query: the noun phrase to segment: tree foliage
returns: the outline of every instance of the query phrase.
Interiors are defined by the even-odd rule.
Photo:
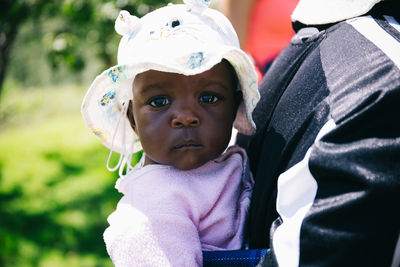
[[[91,51],[104,66],[110,66],[115,64],[116,52],[119,36],[115,33],[113,25],[120,9],[124,9],[130,11],[134,15],[141,17],[146,13],[171,1],[163,0],[56,0],[52,1],[40,0],[2,0],[0,4],[0,93],[16,37],[21,26],[25,23],[35,24],[35,41],[42,42],[50,65],[52,69],[57,69],[60,65],[64,65],[71,71],[79,72],[85,68],[85,52],[81,47],[89,47]]]

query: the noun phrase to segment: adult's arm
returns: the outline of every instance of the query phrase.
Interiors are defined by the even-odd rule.
[[[318,53],[328,89],[327,96],[309,115],[303,126],[309,129],[319,116],[328,115],[323,126],[301,160],[282,173],[278,179],[277,211],[281,217],[273,223],[271,235],[271,248],[262,264],[277,264],[284,266],[394,266],[400,261],[395,255],[400,246],[399,241],[400,218],[399,213],[400,193],[400,125],[397,118],[400,113],[400,56],[400,34],[396,27],[396,22],[389,26],[387,19],[375,19],[366,17],[344,22],[327,33],[318,49]]]

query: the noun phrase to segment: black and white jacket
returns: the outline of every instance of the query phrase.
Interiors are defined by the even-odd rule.
[[[392,13],[400,14],[400,10],[383,9],[379,6],[366,15],[327,25],[308,27],[302,25],[288,46],[275,61],[266,75],[260,87],[262,98],[253,115],[257,125],[257,133],[249,140],[239,135],[239,143],[247,148],[255,183],[248,227],[251,248],[270,248],[260,265],[270,266],[398,266],[400,259],[400,39],[400,25]]]

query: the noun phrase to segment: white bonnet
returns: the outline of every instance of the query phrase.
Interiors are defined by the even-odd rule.
[[[140,18],[131,15],[126,11],[121,11],[115,23],[115,29],[122,37],[118,50],[118,64],[104,71],[92,83],[82,103],[82,114],[87,125],[105,146],[126,156],[140,150],[141,146],[137,136],[131,128],[126,115],[127,103],[132,97],[132,83],[135,76],[150,69],[187,75],[193,75],[201,73],[210,69],[224,59],[228,60],[236,71],[243,96],[243,100],[239,107],[235,121],[234,126],[239,132],[249,135],[255,131],[255,126],[251,114],[259,99],[257,76],[252,62],[246,54],[240,49],[237,36],[229,20],[219,12],[208,7],[210,0],[184,0],[185,4],[169,5],[151,12]]]

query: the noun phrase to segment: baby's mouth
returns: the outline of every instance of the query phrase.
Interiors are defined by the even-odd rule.
[[[199,148],[203,147],[202,145],[194,142],[184,142],[186,143],[181,143],[177,145],[176,144],[173,148],[173,150],[178,150],[188,148]]]

